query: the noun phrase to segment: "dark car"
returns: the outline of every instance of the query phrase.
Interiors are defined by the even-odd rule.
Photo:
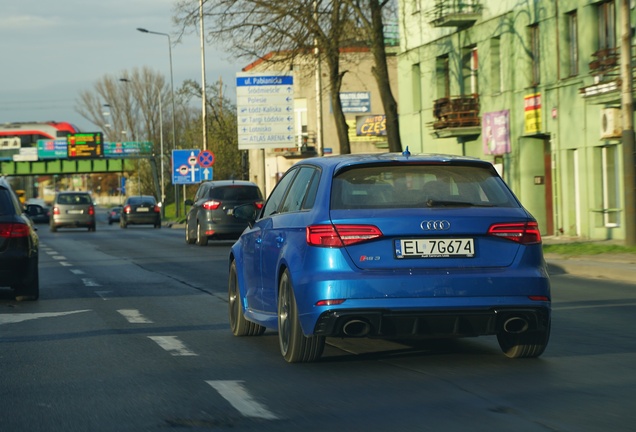
[[[38,204],[28,204],[24,207],[26,208],[26,213],[33,222],[37,224],[41,223],[44,224],[48,224],[50,221],[50,211],[48,207]]]
[[[32,222],[23,212],[19,200],[8,183],[4,178],[0,178],[0,286],[13,288],[16,300],[37,300],[39,296],[39,270],[38,266],[39,252],[39,240]]]
[[[96,226],[95,207],[91,196],[88,192],[70,191],[64,191],[56,194],[52,207],[50,219],[50,231],[55,232],[60,228],[75,228],[84,227],[93,232],[96,230]]]
[[[121,212],[123,208],[122,206],[116,206],[109,209],[107,215],[108,224],[110,225],[116,222],[118,223],[120,222],[120,218]]]
[[[201,246],[207,245],[209,239],[237,239],[247,226],[247,222],[238,220],[233,217],[233,210],[236,206],[248,203],[260,208],[263,204],[263,196],[258,186],[254,183],[247,181],[223,180],[205,182],[200,185],[193,200],[185,200],[186,205],[191,206],[186,219],[185,237],[186,243],[191,244],[195,243]]]
[[[537,221],[519,202],[490,162],[467,157],[405,154],[346,155],[305,159],[288,170],[275,187],[260,213],[252,204],[234,208],[234,214],[251,224],[232,247],[229,258],[229,321],[234,336],[261,335],[267,327],[277,331],[281,353],[287,362],[309,362],[320,358],[327,337],[349,338],[447,338],[495,335],[504,354],[511,358],[541,356],[549,341],[551,317],[550,285]]]
[[[156,228],[161,228],[161,217],[160,208],[154,196],[143,195],[141,196],[129,196],[124,203],[120,218],[120,228],[126,228],[132,224],[148,224],[152,225]]]

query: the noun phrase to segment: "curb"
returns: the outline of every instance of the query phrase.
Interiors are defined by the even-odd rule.
[[[564,258],[551,254],[545,256],[548,266],[548,272],[550,275],[569,274],[575,276],[599,279],[619,281],[632,284],[636,284],[636,257],[614,256],[610,255],[596,256],[592,259],[585,257]]]

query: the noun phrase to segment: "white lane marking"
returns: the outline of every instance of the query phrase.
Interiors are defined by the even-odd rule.
[[[121,309],[116,311],[121,314],[128,322],[133,323],[153,323],[153,321],[148,319],[141,314],[139,310],[133,309]]]
[[[237,410],[244,416],[260,418],[272,420],[279,418],[265,407],[265,406],[254,400],[245,388],[242,381],[218,381],[208,380],[207,383],[211,386]]]
[[[102,286],[96,282],[92,279],[88,278],[82,278],[82,281],[86,287],[91,287]]]
[[[51,257],[56,260],[62,261],[60,260],[66,260],[66,257],[59,255],[52,255]]]
[[[86,273],[79,269],[71,269],[70,271],[73,273],[77,275],[84,274]]]
[[[45,252],[50,255],[56,255],[58,254],[55,250],[51,249],[50,250],[46,250]]]
[[[111,291],[95,291],[96,294],[104,300],[108,300],[108,299],[107,295],[113,292]]]
[[[60,262],[60,263],[62,266],[69,267],[73,266],[73,264],[63,261]]]
[[[55,317],[69,315],[73,314],[87,312],[91,310],[78,310],[76,311],[63,312],[53,313],[31,313],[9,314],[0,314],[0,324],[15,323],[43,318]]]
[[[152,340],[157,343],[160,347],[167,351],[174,356],[197,356],[197,354],[187,348],[182,342],[178,340],[177,336],[147,336]]]
[[[629,307],[636,306],[636,303],[631,302],[629,303],[616,303],[604,304],[590,305],[568,306],[558,306],[553,303],[552,310],[572,310],[587,309],[604,308],[625,307]]]

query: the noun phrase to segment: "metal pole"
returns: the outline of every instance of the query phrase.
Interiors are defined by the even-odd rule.
[[[204,29],[203,6],[203,0],[199,0],[199,10],[200,32],[201,56],[202,80],[202,116],[203,138],[202,149],[205,150],[207,149],[207,110],[206,105],[207,101],[206,94],[206,85],[205,62],[205,40]]]
[[[625,226],[625,246],[636,246],[636,192],[635,157],[634,153],[635,147],[633,113],[633,85],[631,55],[631,38],[630,9],[629,0],[622,0],[619,14],[622,18],[620,59],[622,83],[621,91],[622,113],[623,128],[622,135],[623,157],[624,192]]]
[[[160,173],[161,189],[161,198],[160,196],[161,204],[161,218],[163,219],[165,216],[164,204],[165,204],[164,178],[164,149],[163,126],[162,101],[162,95],[160,92],[159,97],[160,119],[160,167],[161,175]]]
[[[160,32],[152,31],[148,30],[144,28],[137,28],[137,30],[143,33],[153,34],[157,35],[166,36],[168,40],[169,55],[170,75],[171,88],[172,118],[172,150],[176,149],[176,121],[175,117],[176,113],[174,91],[173,69],[173,65],[171,49],[171,39],[169,34]],[[175,195],[176,217],[180,216],[179,206],[177,205],[178,195],[176,187],[175,189]],[[165,201],[165,194],[162,198],[162,202]],[[162,158],[163,156],[163,150],[162,152]],[[162,171],[163,174],[163,168]]]

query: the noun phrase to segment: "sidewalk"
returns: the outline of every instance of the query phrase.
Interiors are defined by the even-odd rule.
[[[549,275],[568,274],[579,277],[594,278],[612,280],[636,284],[636,255],[632,254],[606,254],[568,257],[557,254],[546,253],[545,258],[548,264]]]

